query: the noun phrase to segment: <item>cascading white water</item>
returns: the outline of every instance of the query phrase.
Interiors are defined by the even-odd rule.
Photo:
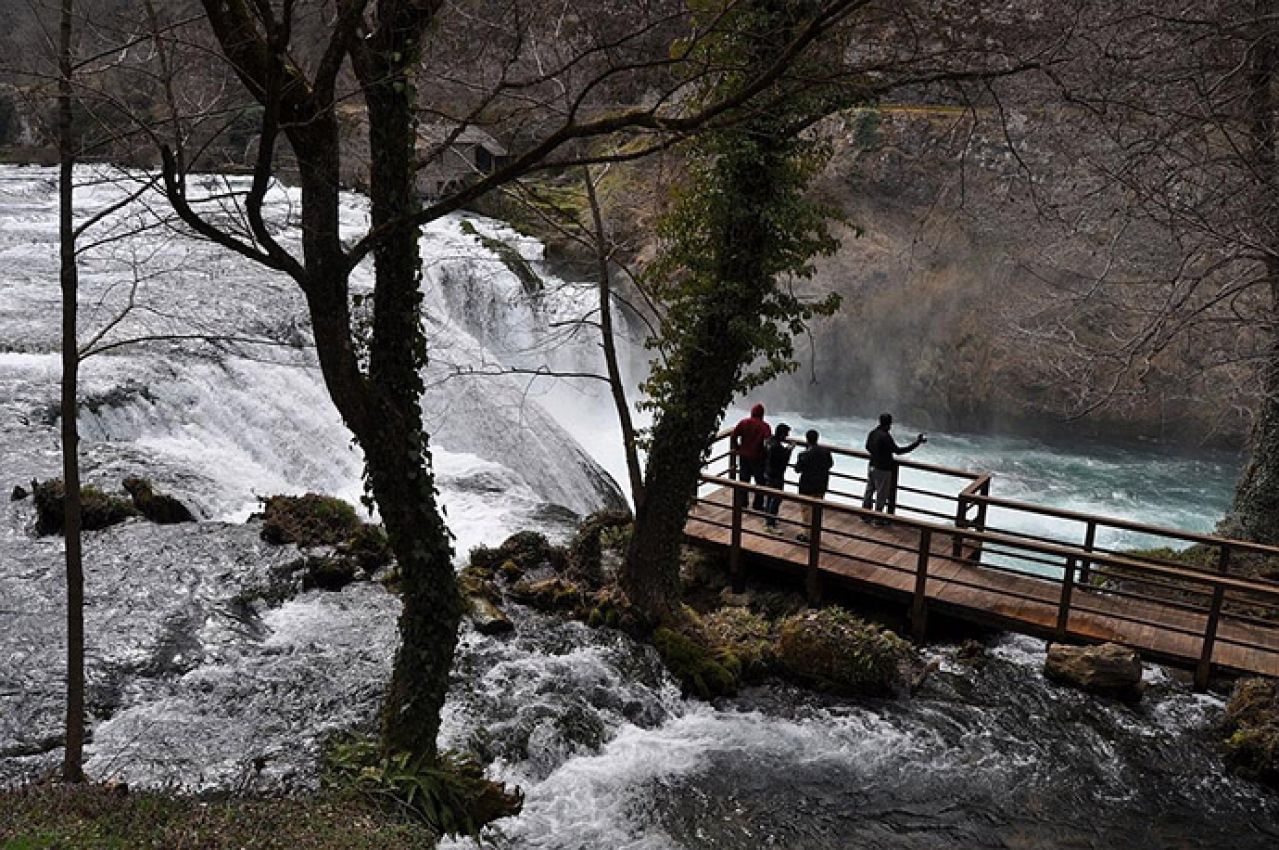
[[[915,698],[900,702],[836,700],[773,684],[712,706],[683,701],[652,651],[614,632],[549,619],[515,606],[516,634],[494,639],[464,630],[443,733],[446,745],[470,747],[528,793],[525,815],[499,827],[492,838],[502,848],[795,848],[985,846],[1274,846],[1279,808],[1255,788],[1224,773],[1209,730],[1222,705],[1155,668],[1147,701],[1137,708],[1091,699],[1042,682],[1042,645],[1019,637],[993,640],[992,658],[981,668],[957,664],[948,646],[929,650],[939,667]],[[116,333],[235,335],[258,343],[153,342],[89,360],[83,390],[86,469],[91,479],[114,489],[123,475],[143,471],[215,521],[163,528],[136,521],[89,535],[90,771],[95,777],[212,790],[293,788],[314,783],[314,759],[327,732],[369,723],[390,666],[397,602],[377,585],[354,585],[339,593],[310,591],[275,608],[245,599],[297,552],[261,543],[255,526],[238,524],[261,494],[312,489],[357,497],[360,463],[314,369],[305,317],[294,285],[184,236],[152,234],[86,256],[86,325],[99,326],[126,300],[136,268],[176,270],[139,283],[137,308]],[[474,219],[474,231],[516,247],[547,284],[533,297],[502,260],[452,216],[432,224],[422,240],[432,363],[426,405],[444,503],[461,552],[531,523],[546,526],[548,504],[586,511],[610,496],[588,454],[604,451],[612,425],[606,396],[591,386],[515,376],[461,377],[459,367],[597,368],[590,334],[560,340],[553,325],[583,315],[593,295],[547,275],[538,245],[496,222]],[[7,485],[56,474],[57,306],[54,189],[49,170],[0,168],[0,481]],[[13,501],[0,516],[0,781],[36,775],[57,761],[61,676],[60,540],[30,536],[30,504]],[[1014,474],[1030,460],[1065,468],[1085,460],[977,437],[934,441],[930,460]],[[1154,459],[1094,468],[1090,507],[1124,514],[1113,493],[1141,491]],[[1193,478],[1224,491],[1229,465],[1169,462],[1172,479]],[[288,223],[297,195],[281,189],[271,195],[272,222]],[[866,423],[822,421],[822,432],[857,443]],[[362,201],[349,196],[341,211],[352,234],[366,223]],[[84,192],[86,209],[105,202],[115,189],[105,185]],[[1196,514],[1191,495],[1177,503],[1203,521],[1218,510],[1221,495]],[[355,289],[367,294],[369,275],[360,270]]]

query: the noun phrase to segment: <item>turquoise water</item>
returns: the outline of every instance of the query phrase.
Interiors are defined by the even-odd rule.
[[[1229,452],[1187,453],[1153,447],[1108,445],[1100,443],[1057,444],[1012,436],[930,433],[928,442],[905,458],[914,461],[992,475],[991,496],[1197,533],[1211,533],[1230,506],[1241,458]],[[854,418],[809,419],[789,411],[768,416],[771,424],[786,422],[798,438],[809,428],[817,428],[824,443],[861,450],[874,420]],[[1079,544],[1085,535],[1083,523],[991,508],[987,525]],[[900,485],[954,494],[967,483],[963,480],[906,469],[902,473]],[[1168,545],[1172,542],[1112,529],[1098,532],[1097,546],[1122,548]],[[927,508],[953,517],[955,502],[911,494],[901,494],[902,514],[936,519],[910,510],[908,506]],[[838,457],[836,471],[865,477],[865,461]],[[909,421],[894,423],[893,434],[901,445],[913,440],[918,431]],[[842,489],[860,491],[861,485],[844,481]],[[734,422],[742,414],[732,411],[725,422]]]

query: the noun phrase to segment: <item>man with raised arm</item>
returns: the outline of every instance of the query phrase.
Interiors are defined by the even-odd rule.
[[[906,446],[898,446],[890,433],[893,420],[891,413],[882,413],[879,418],[879,425],[869,433],[864,447],[870,456],[866,487],[862,507],[868,511],[873,506],[876,511],[884,512],[894,487],[895,472],[899,465],[896,455],[909,453],[927,441],[927,434],[920,433],[913,442]],[[886,520],[872,520],[878,524],[886,524]],[[864,521],[873,521],[864,516]]]

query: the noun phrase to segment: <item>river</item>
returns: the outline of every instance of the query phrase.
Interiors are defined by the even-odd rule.
[[[526,789],[526,811],[490,836],[497,847],[630,850],[1002,847],[1273,847],[1279,838],[1279,804],[1272,794],[1226,773],[1214,743],[1222,697],[1193,694],[1177,675],[1150,667],[1147,698],[1137,707],[1092,698],[1043,682],[1043,644],[1016,636],[989,638],[990,659],[975,668],[955,661],[953,645],[926,648],[939,667],[913,698],[897,701],[831,699],[775,683],[711,705],[683,700],[651,651],[616,633],[555,621],[515,606],[516,634],[496,639],[464,631],[446,716],[444,742],[483,753],[494,772]],[[198,511],[197,525],[160,527],[136,521],[87,536],[90,741],[86,768],[94,778],[209,792],[310,788],[326,735],[370,724],[391,662],[397,602],[378,585],[356,584],[337,594],[312,591],[276,607],[237,601],[294,551],[265,545],[247,518],[263,494],[315,490],[357,498],[361,462],[323,392],[295,287],[181,234],[150,230],[85,255],[86,334],[134,303],[116,335],[202,335],[207,343],[152,341],[93,358],[86,363],[82,424],[87,478],[114,490],[126,474],[143,472]],[[586,362],[591,340],[554,338],[558,323],[581,308],[589,289],[549,283],[535,298],[451,216],[432,225],[423,239],[433,363],[426,404],[440,485],[459,552],[530,525],[563,536],[569,517],[619,497],[600,469],[618,470],[607,409],[597,389],[533,383],[517,376],[460,377],[465,364],[528,365],[548,346],[559,365]],[[0,166],[0,485],[56,475],[57,317],[55,184],[50,170]],[[934,435],[920,460],[994,472],[996,493],[1207,531],[1228,504],[1234,457],[1176,457],[1134,448],[1060,446],[988,436]],[[60,540],[33,537],[30,500],[0,504],[0,783],[37,777],[57,763],[62,681]],[[785,413],[796,430],[814,425],[836,441],[859,445],[869,424],[860,420],[812,421]],[[475,220],[482,233],[512,242],[541,273],[540,246],[496,222]],[[287,241],[296,194],[277,188],[271,210]],[[84,191],[86,208],[106,206],[121,189],[105,182]],[[358,197],[344,202],[343,219],[354,231],[368,218]],[[110,226],[133,230],[149,214],[123,211]],[[354,288],[366,292],[371,278],[362,267]]]

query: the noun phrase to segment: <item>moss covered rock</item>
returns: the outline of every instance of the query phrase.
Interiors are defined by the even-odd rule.
[[[564,548],[550,544],[544,534],[531,531],[522,531],[510,536],[497,547],[479,546],[472,549],[469,555],[470,565],[490,570],[495,570],[502,566],[504,562],[510,561],[521,571],[527,571],[542,566],[548,566],[558,571],[562,570],[568,561]]]
[[[501,597],[493,578],[493,571],[471,565],[458,573],[458,586],[466,607],[468,615],[477,630],[482,634],[493,635],[513,631],[515,626],[500,606]]]
[[[881,695],[890,693],[906,684],[905,672],[912,653],[908,643],[889,631],[868,623],[837,607],[795,615],[783,621],[779,630],[777,653],[781,668],[789,675],[808,685],[835,693]]]
[[[361,523],[348,538],[338,545],[338,550],[342,555],[356,563],[361,569],[370,574],[392,562],[394,557],[386,531],[379,525],[368,523]]]
[[[302,590],[317,589],[328,591],[338,591],[357,580],[357,564],[347,558],[332,556],[313,556],[303,559],[304,570],[302,581]]]
[[[741,673],[741,663],[735,656],[715,649],[680,631],[663,627],[656,630],[653,635],[653,644],[668,669],[680,683],[684,692],[705,699],[735,694],[739,685]]]
[[[191,513],[180,501],[169,495],[155,492],[150,480],[135,476],[124,478],[123,487],[130,496],[134,507],[147,519],[158,524],[173,524],[196,521]]]
[[[628,511],[606,510],[591,514],[579,526],[567,550],[569,568],[574,578],[595,586],[602,584],[605,579],[602,563],[603,550],[608,546],[621,546],[629,539],[626,530],[631,527],[632,519]]]
[[[279,495],[268,497],[264,504],[264,522],[260,537],[267,542],[278,545],[293,543],[303,547],[341,544],[353,537],[362,525],[353,506],[338,498],[311,493],[300,496]]]
[[[1227,705],[1223,722],[1224,730],[1228,736],[1225,742],[1227,761],[1245,776],[1279,787],[1279,680],[1262,678],[1243,679],[1237,684]]]
[[[739,607],[724,607],[702,617],[701,629],[710,644],[725,654],[731,655],[740,662],[743,679],[757,679],[774,671],[776,664],[776,635],[773,624],[763,616],[748,609]]]
[[[128,499],[110,495],[95,487],[87,486],[81,488],[82,526],[84,530],[97,530],[111,526],[138,515],[138,511]],[[32,482],[37,521],[36,533],[43,536],[63,533],[65,522],[65,492],[61,478],[43,482]]]
[[[511,590],[512,597],[525,604],[542,611],[577,611],[583,607],[585,596],[578,585],[565,579],[558,577],[536,581],[521,580],[514,585]]]

